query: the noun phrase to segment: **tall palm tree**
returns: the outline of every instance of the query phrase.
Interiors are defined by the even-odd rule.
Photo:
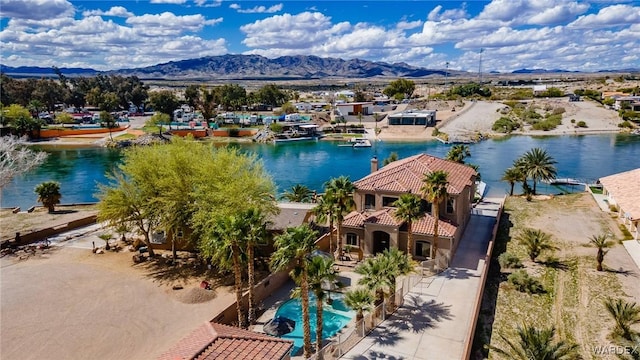
[[[440,207],[441,203],[447,198],[448,174],[446,171],[439,170],[424,175],[423,181],[423,185],[421,189],[424,197],[429,201],[433,203],[432,210],[432,214],[435,220],[434,223],[434,230],[432,251],[431,258],[436,259],[438,247],[438,231]]]
[[[555,327],[539,329],[525,325],[524,327],[518,327],[516,331],[517,337],[517,342],[509,339],[502,334],[499,335],[507,345],[507,348],[503,349],[490,345],[489,348],[499,354],[504,356],[509,359],[528,360],[556,360],[573,359],[578,358],[578,345],[568,343],[564,340],[554,341]]]
[[[55,205],[59,204],[62,196],[60,192],[60,183],[53,181],[47,181],[37,185],[34,189],[34,191],[38,196],[37,201],[42,203],[44,207],[47,208],[49,213],[53,213],[55,210]]]
[[[387,249],[382,253],[382,257],[386,259],[387,263],[387,276],[391,285],[391,292],[388,294],[389,298],[389,304],[392,310],[395,308],[395,293],[397,286],[397,278],[414,272],[415,264],[409,255],[402,252],[398,249],[396,247]]]
[[[264,214],[257,209],[250,209],[242,214],[242,218],[245,227],[244,232],[244,238],[246,247],[247,265],[248,289],[248,321],[249,325],[253,325],[257,321],[255,298],[254,294],[255,278],[255,261],[254,259],[255,247],[267,237],[267,226],[269,222]]]
[[[597,254],[596,258],[597,262],[597,271],[603,271],[603,267],[602,264],[605,256],[608,252],[608,250],[604,250],[612,244],[608,240],[609,236],[606,234],[601,234],[599,235],[593,235],[590,239],[590,243],[594,245],[597,249]]]
[[[523,155],[515,160],[514,161],[512,167],[513,167],[518,170],[521,174],[521,176],[520,180],[522,183],[523,191],[524,191],[526,195],[530,190],[529,186],[527,182],[529,176],[528,173],[527,166],[527,162],[524,156],[525,155]]]
[[[322,342],[323,322],[323,301],[328,292],[322,287],[328,284],[329,288],[336,286],[337,287],[341,286],[341,284],[338,280],[338,271],[335,270],[334,265],[334,260],[324,256],[313,256],[308,265],[308,279],[310,289],[314,292],[316,299],[316,354],[318,354],[318,359],[321,360],[322,356],[321,352],[323,341]]]
[[[353,199],[353,195],[356,189],[355,185],[351,181],[348,177],[344,176],[330,179],[325,186],[326,192],[329,196],[327,200],[331,202],[335,205],[335,214],[334,212],[337,228],[337,247],[336,251],[338,260],[343,258],[343,252],[341,234],[341,228],[344,217],[349,212],[355,207],[355,203]]]
[[[317,237],[317,232],[311,229],[306,223],[297,227],[289,228],[282,234],[276,237],[274,240],[276,250],[271,256],[271,268],[275,271],[280,271],[288,268],[293,261],[293,268],[289,274],[300,287],[303,325],[303,350],[305,358],[310,358],[312,349],[311,344],[311,336],[309,314],[309,295],[308,264],[311,258],[309,255],[315,248],[315,241]]]
[[[500,180],[508,182],[510,185],[510,191],[509,195],[513,197],[514,187],[516,182],[522,181],[524,176],[522,172],[518,167],[513,166],[508,168],[504,171],[502,178]]]
[[[520,234],[516,237],[521,244],[524,245],[531,260],[531,261],[535,261],[536,259],[543,251],[557,249],[551,242],[551,236],[548,234],[538,229],[525,228]]]
[[[357,288],[346,292],[344,299],[346,305],[353,310],[356,311],[356,326],[360,326],[363,318],[364,318],[364,311],[370,310],[373,306],[375,299],[374,295],[369,289],[363,288]]]
[[[306,186],[300,184],[296,184],[291,187],[291,189],[282,194],[281,198],[290,202],[294,202],[305,203],[311,202],[313,193],[313,191]]]
[[[525,153],[523,156],[526,165],[526,174],[533,179],[533,194],[536,193],[537,180],[550,180],[555,178],[557,173],[555,165],[557,163],[547,152],[547,151],[540,148],[533,148]]]
[[[421,208],[421,201],[419,197],[413,194],[402,194],[399,199],[392,204],[397,208],[393,216],[396,220],[405,222],[407,226],[408,239],[406,251],[407,255],[411,257],[413,256],[412,250],[413,244],[413,235],[412,226],[413,222],[418,220],[424,216],[424,212]]]
[[[232,270],[234,274],[234,290],[235,294],[238,320],[238,326],[241,328],[246,328],[245,314],[243,310],[242,293],[242,269],[243,271],[242,255],[244,232],[246,228],[244,220],[239,215],[228,215],[219,220],[211,231],[204,236],[200,245],[203,255],[207,258],[211,258],[220,268],[225,269]]]
[[[614,335],[618,335],[627,340],[632,340],[633,335],[638,335],[638,333],[631,328],[632,325],[640,323],[640,307],[634,302],[628,302],[620,298],[617,299],[607,298],[604,302],[605,307],[608,312],[615,321],[615,326],[613,332]]]
[[[317,199],[317,204],[312,210],[313,215],[315,215],[318,222],[323,224],[328,222],[329,228],[329,252],[333,254],[333,246],[334,242],[333,239],[335,214],[336,212],[335,206],[335,202],[330,198],[331,194],[326,193]]]
[[[471,156],[471,153],[467,145],[460,144],[458,145],[453,145],[448,152],[445,157],[447,160],[454,161],[458,163],[464,164],[466,158]]]
[[[356,273],[363,276],[358,280],[358,284],[363,286],[375,294],[375,306],[381,304],[384,300],[385,295],[391,292],[393,286],[388,275],[389,269],[389,260],[379,255],[372,258],[368,258],[365,260],[354,269]]]

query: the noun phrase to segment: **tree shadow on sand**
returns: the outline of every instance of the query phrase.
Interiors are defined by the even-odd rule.
[[[605,266],[604,271],[611,273],[622,275],[626,277],[634,277],[634,278],[638,277],[637,273],[633,271],[627,270],[626,270],[621,267],[617,269],[613,269]]]
[[[145,272],[145,276],[162,285],[167,285],[184,284],[195,279],[206,279],[213,286],[225,285],[229,278],[233,280],[232,274],[226,275],[208,269],[204,266],[198,266],[183,264],[171,264],[165,261],[158,259],[152,259],[142,263],[133,265],[135,267],[141,269]]]
[[[434,327],[440,322],[453,319],[450,310],[451,305],[446,305],[442,302],[438,303],[434,300],[425,301],[418,296],[414,295],[410,295],[405,300],[403,306],[386,321],[382,327],[377,327],[375,335],[377,344],[388,346],[393,346],[402,338],[402,334],[407,332],[418,333]]]

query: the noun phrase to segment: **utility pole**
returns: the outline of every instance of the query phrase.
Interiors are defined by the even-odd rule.
[[[482,47],[479,52],[480,55],[479,60],[479,84],[482,85],[482,54],[484,50]]]
[[[445,93],[447,89],[448,88],[447,86],[448,70],[449,64],[450,64],[448,60],[445,64],[446,65],[445,78]]]

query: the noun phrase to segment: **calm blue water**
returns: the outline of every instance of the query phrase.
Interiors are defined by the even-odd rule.
[[[602,135],[530,137],[526,136],[514,136],[502,139],[485,141],[469,145],[472,155],[467,162],[479,164],[482,178],[488,185],[489,195],[501,196],[508,191],[508,184],[499,180],[504,170],[518,157],[526,151],[534,147],[544,148],[557,160],[558,178],[573,178],[592,181],[607,175],[640,167],[640,136],[615,134]],[[258,154],[281,192],[299,183],[321,192],[324,182],[333,177],[345,175],[356,181],[370,172],[370,160],[375,154],[381,162],[392,152],[397,152],[401,158],[424,152],[441,157],[445,155],[451,146],[436,142],[409,143],[379,142],[370,148],[339,147],[337,143],[325,141],[279,144],[241,144],[241,148]],[[49,180],[59,181],[62,185],[63,203],[86,202],[96,201],[93,195],[96,191],[96,183],[106,183],[105,172],[117,164],[122,154],[117,150],[99,148],[43,147],[51,154],[45,165],[15,180],[2,191],[2,207],[19,206],[26,208],[36,204],[36,196],[32,190],[38,183]],[[558,189],[546,189],[543,185],[542,191],[558,192]]]
[[[331,295],[334,300],[332,305],[323,304],[323,340],[332,337],[355,317],[355,311],[349,309],[342,300],[342,294],[331,293]],[[289,300],[280,306],[276,312],[275,316],[285,317],[295,321],[296,325],[292,332],[281,336],[282,338],[294,341],[294,347],[291,354],[296,354],[303,346],[303,326],[301,300],[296,298]],[[311,292],[310,297],[310,307],[309,312],[312,343],[315,343],[316,337],[316,297]]]

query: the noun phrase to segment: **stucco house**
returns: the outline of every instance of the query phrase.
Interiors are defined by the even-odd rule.
[[[607,196],[607,202],[611,205],[617,208],[620,221],[625,225],[632,234],[636,240],[640,240],[640,168],[599,178],[599,180],[603,187],[603,194]]]
[[[440,207],[437,265],[442,267],[447,266],[457,247],[465,227],[469,220],[471,207],[475,194],[475,183],[478,173],[469,166],[442,159],[426,154],[420,154],[390,163],[379,170],[377,158],[371,160],[371,173],[365,177],[354,182],[357,189],[354,195],[356,209],[345,216],[341,229],[342,243],[360,249],[365,256],[377,254],[392,246],[406,251],[408,238],[407,224],[394,218],[395,210],[393,204],[404,192],[420,195],[425,174],[440,170],[448,172],[447,200],[442,203]],[[413,241],[413,258],[419,260],[425,260],[429,258],[433,241],[435,219],[432,215],[432,204],[423,199],[422,203],[425,214],[421,219],[412,223]]]

